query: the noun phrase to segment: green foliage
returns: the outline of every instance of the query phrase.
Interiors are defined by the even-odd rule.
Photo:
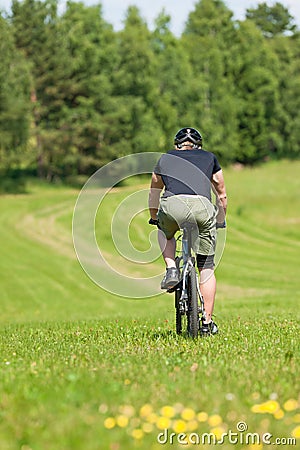
[[[237,158],[242,162],[255,162],[263,159],[268,156],[272,155],[272,151],[280,145],[279,122],[281,108],[280,101],[279,78],[280,74],[279,67],[279,62],[276,56],[253,23],[249,21],[241,23],[238,35],[239,43],[238,48],[241,53],[234,54],[237,62],[236,69],[236,84],[240,101],[239,133],[241,148]]]
[[[170,30],[170,17],[164,9],[157,17],[154,30],[150,31],[136,6],[129,6],[122,30],[117,32],[102,18],[102,5],[90,6],[69,0],[63,13],[58,13],[58,0],[12,0],[11,16],[3,14],[0,23],[1,50],[0,73],[0,171],[33,169],[38,176],[49,180],[62,179],[74,179],[78,176],[89,175],[101,166],[118,157],[137,152],[164,151],[172,147],[173,136],[180,127],[191,125],[202,130],[205,149],[215,152],[222,164],[237,162],[252,164],[271,158],[291,157],[298,158],[300,154],[299,125],[299,33],[288,10],[279,3],[269,6],[265,2],[247,11],[245,21],[234,21],[232,12],[222,0],[198,0],[188,18],[183,34],[177,37]]]
[[[128,7],[124,30],[118,33],[118,62],[113,75],[113,97],[115,104],[115,110],[113,116],[113,129],[117,130],[119,138],[113,144],[112,148],[118,157],[127,154],[161,149],[161,142],[163,138],[162,126],[157,119],[155,111],[155,102],[159,94],[156,85],[156,68],[157,64],[151,44],[151,34],[146,25],[140,16],[139,11],[136,7]]]
[[[202,0],[197,3],[194,11],[190,13],[183,39],[190,56],[190,60],[193,68],[193,75],[196,82],[193,87],[195,103],[193,108],[195,112],[193,121],[201,124],[205,140],[219,157],[224,161],[230,162],[236,159],[240,151],[239,145],[238,126],[239,100],[234,81],[234,71],[235,62],[232,55],[236,52],[236,32],[232,18],[232,13],[221,0]]]
[[[277,2],[270,6],[266,2],[258,4],[257,8],[253,9],[254,8],[247,9],[246,18],[254,21],[256,25],[263,33],[266,37],[270,37],[287,32],[294,32],[296,29],[296,25],[292,22],[294,22],[294,18],[290,14],[288,8],[284,7],[281,3]]]
[[[24,167],[31,160],[27,150],[28,146],[30,119],[30,93],[31,81],[29,65],[21,53],[15,48],[11,29],[4,19],[0,15],[0,52],[1,56],[0,71],[0,84],[1,88],[0,93],[0,178],[7,178],[9,170],[13,170],[21,165]],[[2,179],[2,189],[4,184]]]
[[[113,32],[112,27],[103,20],[101,6],[87,7],[82,4],[69,2],[67,9],[61,20],[62,32],[65,38],[68,56],[70,63],[70,83],[68,96],[65,103],[62,120],[62,127],[67,130],[70,146],[77,154],[77,160],[73,170],[77,173],[89,173],[95,170],[106,160],[111,159],[106,155],[108,151],[107,130],[108,124],[104,124],[104,117],[110,113],[112,101],[112,88],[111,77],[117,60],[116,43],[116,37]]]

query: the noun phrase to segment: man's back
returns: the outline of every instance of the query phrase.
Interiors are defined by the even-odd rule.
[[[200,149],[192,149],[188,150],[172,150],[163,155],[158,162],[155,168],[154,172],[162,177],[165,187],[164,197],[181,194],[190,195],[201,195],[209,199],[211,198],[211,180],[214,173],[218,172],[221,168],[214,154]]]

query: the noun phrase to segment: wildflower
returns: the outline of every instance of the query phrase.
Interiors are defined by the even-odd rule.
[[[153,424],[151,423],[146,422],[142,424],[142,430],[146,433],[151,433],[153,430]]]
[[[251,411],[255,413],[266,413],[273,414],[277,412],[280,408],[280,406],[278,402],[274,400],[270,400],[261,404],[257,404],[252,406]]]
[[[146,404],[141,407],[139,412],[140,416],[145,418],[150,415],[153,411],[153,409],[151,405],[150,404]]]
[[[171,423],[170,418],[161,416],[157,418],[156,424],[157,428],[161,430],[168,429],[170,427]]]
[[[128,425],[129,420],[127,416],[123,415],[120,415],[116,417],[116,423],[119,427],[124,428]]]
[[[187,422],[186,426],[188,431],[193,431],[197,430],[199,425],[197,421],[195,420],[191,420]]]
[[[256,404],[251,407],[251,411],[254,413],[259,413],[263,412],[261,410],[261,406],[260,404]]]
[[[297,414],[293,416],[293,422],[298,423],[300,423],[300,414]]]
[[[289,412],[289,411],[293,411],[298,408],[298,404],[297,400],[293,399],[290,399],[286,401],[283,406],[285,410]]]
[[[183,419],[187,421],[192,420],[195,418],[195,414],[196,415],[194,410],[190,408],[185,408],[181,413],[182,420]]]
[[[113,417],[109,417],[105,419],[104,424],[105,428],[110,429],[114,428],[116,424],[116,420]]]
[[[216,427],[222,423],[222,419],[220,415],[215,414],[215,415],[210,416],[208,419],[208,424],[212,427]]]
[[[179,403],[174,404],[174,409],[177,414],[181,413],[181,412],[184,408],[184,407],[181,403],[177,402]]]
[[[135,410],[133,406],[129,405],[121,405],[119,408],[120,413],[128,417],[130,417],[134,416],[135,412]]]
[[[187,428],[186,423],[184,420],[178,419],[179,420],[175,420],[173,424],[173,429],[175,433],[180,434],[178,433],[183,433],[185,432]]]
[[[206,422],[208,419],[208,414],[205,412],[200,412],[197,414],[197,418],[199,422]]]
[[[264,408],[265,408],[265,412],[273,414],[280,409],[280,406],[278,402],[274,400],[270,400],[266,402],[265,401]]]
[[[139,440],[143,438],[144,434],[143,430],[141,429],[133,429],[131,434],[134,439]]]
[[[293,437],[297,439],[300,439],[300,426],[297,426],[297,427],[293,429],[291,434],[292,436]]]
[[[284,412],[281,408],[277,410],[273,415],[275,419],[279,420],[283,418],[284,416]]]
[[[174,417],[176,413],[174,407],[166,405],[167,406],[162,407],[160,411],[162,416],[170,418]]]
[[[157,419],[157,415],[154,413],[150,413],[146,418],[147,422],[151,423],[152,424],[156,423]]]
[[[263,448],[263,445],[261,444],[256,443],[254,444],[250,444],[248,448],[250,450],[259,450]]]
[[[105,414],[108,410],[108,406],[105,404],[100,404],[98,409],[99,413]]]
[[[224,433],[224,429],[221,427],[215,427],[210,430],[210,431],[213,435],[214,433],[215,438],[219,441],[221,441],[222,437]]]

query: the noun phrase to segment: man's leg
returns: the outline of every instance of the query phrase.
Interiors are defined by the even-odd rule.
[[[200,273],[200,290],[204,300],[204,305],[206,317],[206,323],[211,323],[214,306],[216,290],[216,279],[213,268],[202,268],[204,269],[199,269]]]
[[[160,229],[158,232],[158,240],[161,250],[166,266],[166,268],[169,268],[176,267],[175,260],[176,245],[176,241],[174,237],[170,239],[166,239],[165,235]]]
[[[176,242],[174,237],[170,239],[166,239],[164,233],[159,229],[158,236],[158,240],[166,266],[166,272],[164,277],[161,283],[161,289],[170,289],[179,283],[179,275],[176,266],[175,262]]]

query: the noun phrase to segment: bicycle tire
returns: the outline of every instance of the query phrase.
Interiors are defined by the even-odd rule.
[[[197,278],[196,271],[195,267],[192,267],[189,274],[188,278],[189,282],[188,287],[188,310],[187,315],[188,333],[192,338],[196,338],[198,336],[199,328],[199,316],[198,299],[197,282]]]
[[[179,302],[181,295],[181,291],[180,289],[176,289],[175,292],[175,302],[176,320],[176,333],[180,335],[182,334],[182,315],[179,309]]]

